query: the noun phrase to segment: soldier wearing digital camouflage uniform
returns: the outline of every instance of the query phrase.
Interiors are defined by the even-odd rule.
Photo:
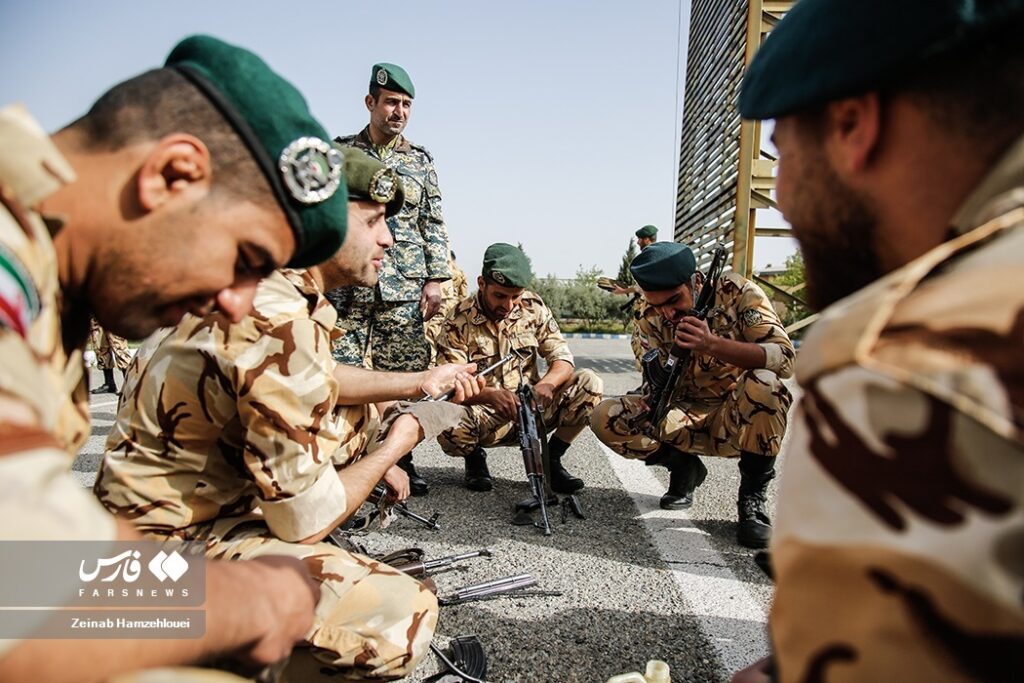
[[[459,425],[442,433],[437,440],[446,454],[465,458],[465,479],[467,488],[476,491],[491,491],[492,481],[486,463],[485,447],[510,445],[516,442],[516,390],[521,377],[530,383],[536,392],[546,428],[553,433],[549,439],[551,488],[558,493],[572,493],[584,487],[584,482],[567,471],[561,461],[571,443],[587,425],[591,412],[602,397],[603,381],[592,370],[575,370],[573,357],[551,313],[539,296],[525,289],[533,278],[528,259],[520,249],[500,242],[486,248],[477,294],[462,301],[448,318],[438,346],[438,357],[448,363],[475,362],[481,370],[512,351],[520,358],[504,365],[487,377],[487,388],[467,403]],[[539,361],[542,357],[549,367],[543,378],[539,371]]]
[[[426,652],[436,624],[437,600],[420,582],[385,565],[319,541],[360,507],[380,478],[398,475],[400,497],[407,495],[407,477],[394,463],[418,441],[420,430],[433,437],[418,411],[458,410],[447,403],[416,404],[395,420],[384,439],[373,402],[422,396],[422,387],[452,379],[471,366],[451,365],[424,373],[382,373],[339,364],[330,355],[337,313],[321,292],[338,285],[374,285],[383,251],[393,243],[384,217],[396,214],[402,204],[401,186],[395,173],[356,149],[345,151],[345,168],[350,202],[348,234],[341,250],[329,261],[304,271],[278,270],[259,284],[252,313],[233,325],[220,313],[186,317],[179,326],[149,337],[132,368],[94,491],[108,509],[131,520],[140,531],[155,538],[182,538],[206,543],[208,557],[246,559],[268,554],[287,554],[306,560],[321,588],[316,621],[308,638],[315,658],[337,668],[345,679],[391,679],[408,675]]]
[[[377,287],[373,288],[344,288],[328,294],[339,314],[338,324],[345,333],[335,343],[335,358],[340,362],[389,371],[417,371],[425,369],[430,364],[431,350],[424,331],[424,323],[436,315],[441,302],[440,283],[452,277],[448,264],[449,244],[441,208],[441,195],[432,156],[424,147],[412,143],[402,134],[408,122],[416,91],[406,71],[395,64],[381,63],[373,66],[365,104],[370,114],[370,123],[359,134],[336,138],[338,144],[359,148],[396,172],[402,180],[406,199],[402,211],[388,222],[396,243],[386,252]],[[413,495],[427,495],[428,484],[414,469],[411,452],[399,465],[409,473]]]
[[[777,200],[801,245],[812,306],[825,309],[802,346],[797,375],[804,393],[796,409],[781,482],[772,554],[776,587],[769,623],[774,663],[764,661],[736,675],[734,681],[956,683],[1017,681],[1024,670],[1024,281],[1024,3],[1019,0],[867,2],[801,0],[775,29],[749,67],[739,104],[745,119],[775,118],[774,137],[778,153]]]
[[[127,340],[105,330],[93,320],[91,321],[90,342],[96,356],[97,367],[103,372],[104,380],[103,384],[92,390],[91,394],[118,393],[114,375],[115,368],[121,371],[123,377],[132,359]]]
[[[50,136],[18,105],[0,110],[0,332],[0,475],[6,486],[0,502],[0,540],[108,541],[138,539],[131,526],[111,516],[69,475],[70,462],[90,431],[82,357],[92,315],[111,332],[133,338],[144,337],[161,325],[175,325],[186,311],[218,308],[234,319],[247,313],[258,281],[266,271],[288,262],[302,267],[339,248],[345,233],[345,184],[329,174],[314,186],[319,196],[303,203],[285,187],[290,180],[280,166],[307,168],[328,146],[326,133],[310,114],[301,95],[254,54],[206,36],[193,36],[176,45],[165,65],[127,80],[101,96],[84,116]],[[285,657],[313,624],[315,588],[303,563],[280,555],[251,562],[208,562],[206,568],[206,632],[201,638],[152,640],[34,639],[32,630],[0,641],[0,679],[104,681],[119,673],[160,665],[230,657],[265,666]],[[47,586],[56,599],[75,594],[80,586],[57,580]],[[174,680],[193,680],[179,671]]]
[[[767,297],[758,286],[734,272],[725,272],[718,281],[713,308],[705,322],[688,315],[703,284],[692,251],[683,244],[664,242],[651,245],[635,258],[630,269],[648,304],[638,326],[646,348],[657,349],[663,364],[674,345],[692,351],[689,367],[684,370],[678,403],[673,405],[662,424],[653,426],[653,436],[631,420],[644,410],[644,397],[631,395],[604,400],[594,412],[591,425],[598,438],[618,454],[669,468],[671,484],[659,504],[666,509],[685,509],[692,505],[694,489],[704,481],[707,470],[698,456],[738,457],[741,480],[738,498],[737,540],[743,545],[756,548],[765,546],[770,536],[770,520],[765,507],[768,484],[774,476],[774,462],[784,436],[791,397],[782,380],[793,375],[794,348]]]
[[[452,275],[451,279],[441,284],[442,302],[437,314],[425,324],[425,333],[431,348],[431,365],[435,364],[437,357],[437,342],[443,331],[445,322],[458,303],[465,299],[469,293],[468,281],[464,272],[456,261],[455,253],[451,251],[449,265]]]

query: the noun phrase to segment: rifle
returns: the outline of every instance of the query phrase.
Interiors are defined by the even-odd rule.
[[[641,359],[643,380],[647,391],[649,408],[629,420],[630,427],[636,429],[643,423],[648,423],[646,431],[653,431],[663,422],[671,406],[676,400],[685,371],[689,367],[692,350],[682,349],[673,343],[666,363],[662,366],[658,349],[652,349],[645,353]],[[714,304],[718,281],[724,269],[727,253],[724,247],[716,246],[713,253],[713,258],[699,296],[688,315],[702,320],[706,319]]]
[[[543,415],[538,406],[535,393],[530,385],[526,383],[521,372],[519,384],[515,392],[518,398],[517,421],[519,442],[527,475],[533,496],[538,503],[541,515],[541,521],[533,524],[543,530],[545,536],[550,536],[552,532],[547,509],[547,500],[551,495],[550,486],[545,477],[545,472],[549,470],[546,431],[543,425]]]
[[[490,549],[482,549],[461,554],[443,557],[432,560],[423,560],[421,556],[415,559],[413,555],[408,556],[409,561],[401,562],[387,562],[390,566],[411,576],[422,576],[434,570],[453,566],[457,562],[476,557],[491,557],[494,552]]]

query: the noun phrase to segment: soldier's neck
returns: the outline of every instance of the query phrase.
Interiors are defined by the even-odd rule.
[[[371,141],[374,146],[384,148],[392,146],[400,135],[387,136],[376,129],[371,125],[368,129],[369,136]]]

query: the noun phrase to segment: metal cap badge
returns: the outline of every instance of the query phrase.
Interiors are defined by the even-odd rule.
[[[315,204],[325,201],[333,195],[340,185],[344,162],[343,155],[329,143],[315,137],[301,137],[289,144],[281,153],[278,165],[286,186],[293,197],[302,204]]]
[[[392,201],[395,197],[397,190],[397,179],[393,171],[388,168],[382,168],[375,173],[371,179],[369,186],[369,194],[372,199],[379,203],[386,204]]]

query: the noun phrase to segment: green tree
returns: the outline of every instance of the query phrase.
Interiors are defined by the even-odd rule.
[[[635,241],[631,238],[627,249],[622,258],[622,259],[616,280],[626,286],[634,284],[634,280],[631,274],[629,267],[638,252]]]
[[[804,295],[805,279],[805,266],[801,252],[798,251],[786,259],[786,270],[781,274],[773,279],[772,283],[795,297],[802,299]],[[784,300],[786,310],[782,321],[784,325],[788,326],[810,315],[810,310],[806,307],[795,303],[789,300]]]

